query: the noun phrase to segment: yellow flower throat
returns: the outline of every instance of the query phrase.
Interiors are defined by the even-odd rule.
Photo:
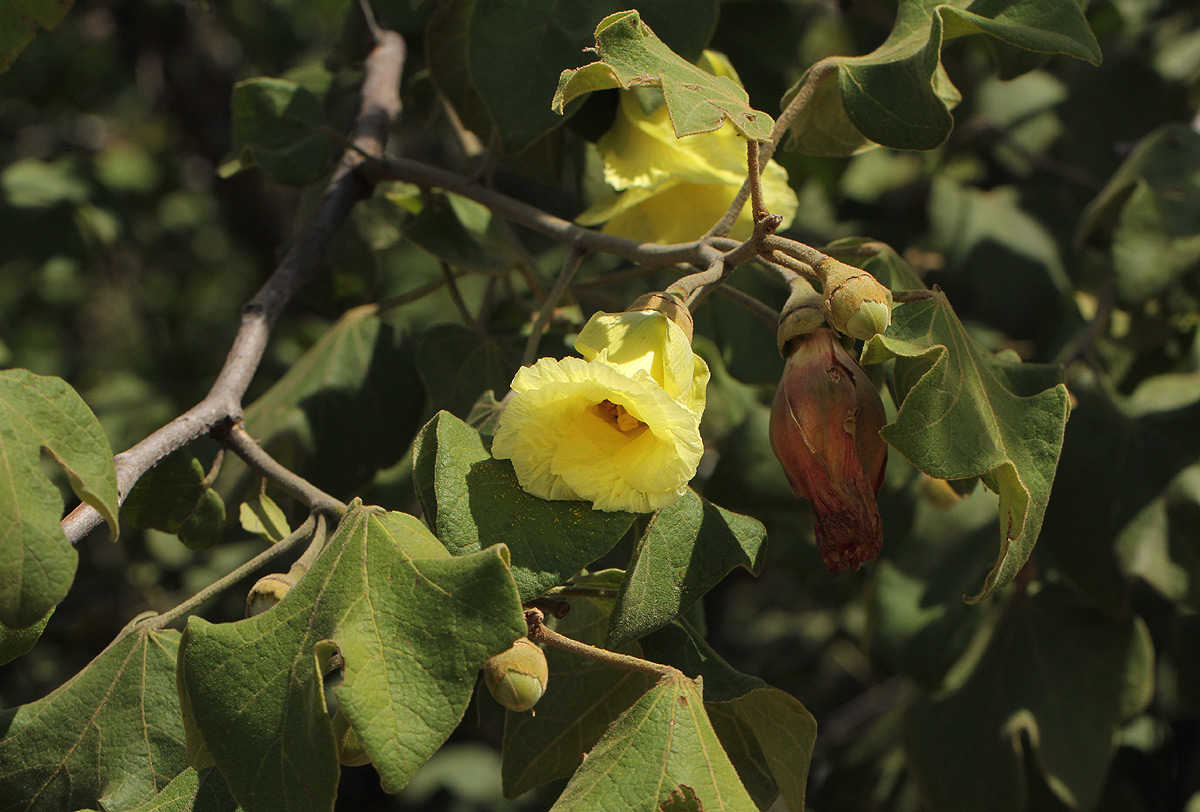
[[[608,400],[604,400],[592,407],[597,416],[614,426],[623,433],[628,434],[640,428],[645,428],[645,424],[626,410],[624,406],[615,404]]]

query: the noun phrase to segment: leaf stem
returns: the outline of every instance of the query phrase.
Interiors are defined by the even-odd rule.
[[[219,438],[253,470],[272,481],[309,507],[312,512],[327,513],[340,518],[348,508],[346,504],[321,490],[276,461],[249,435],[242,422],[238,421],[232,424]]]
[[[649,674],[656,677],[683,677],[682,672],[673,667],[595,647],[567,637],[551,629],[544,625],[544,615],[540,609],[532,608],[524,611],[528,630],[527,635],[530,640],[555,646],[569,652],[610,665]]]
[[[764,203],[761,182],[761,168],[759,148],[759,143],[752,139],[747,139],[747,163],[748,173],[747,180],[751,204],[752,220],[756,222],[769,215]]]
[[[287,553],[301,542],[310,537],[319,526],[315,512],[294,532],[273,545],[165,613],[148,618],[137,625],[144,629],[162,629],[187,614],[227,588],[273,560]]]
[[[554,285],[539,311],[533,325],[522,355],[521,366],[528,366],[534,362],[541,339],[556,307],[570,285],[583,257],[583,252],[573,247],[568,252]]]
[[[439,264],[441,268],[443,277],[451,298],[464,323],[469,328],[477,331],[481,328],[479,323],[469,310],[458,287],[455,274],[447,261],[441,260]]]

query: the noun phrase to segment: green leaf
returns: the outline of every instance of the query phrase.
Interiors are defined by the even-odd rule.
[[[509,270],[517,261],[512,249],[508,244],[490,237],[486,230],[492,219],[490,211],[479,204],[459,196],[431,194],[419,213],[405,229],[405,236],[434,256],[453,266],[495,274]]]
[[[661,87],[676,137],[715,131],[727,120],[746,138],[761,141],[768,141],[774,123],[770,116],[751,107],[746,91],[730,78],[711,74],[683,59],[658,38],[636,11],[624,11],[605,17],[595,30],[596,51],[601,59],[581,68],[562,71],[552,105],[558,113],[572,100],[593,91],[616,88]]]
[[[211,768],[198,772],[190,767],[178,775],[159,793],[145,802],[133,807],[122,808],[122,812],[238,812],[239,808],[219,772]],[[85,812],[111,812],[111,809],[94,809]]]
[[[45,452],[63,469],[76,496],[96,508],[117,535],[118,494],[111,448],[97,419],[76,392],[60,378],[38,376],[24,369],[0,370],[0,457],[5,463],[0,469],[0,524],[5,528],[0,537],[0,623],[15,629],[35,625],[68,593],[77,563],[77,554],[59,526],[64,507],[61,493],[42,471],[41,455]]]
[[[555,92],[555,77],[565,66],[578,65],[585,59],[581,50],[592,43],[596,21],[625,7],[621,0],[574,0],[568,4],[549,0],[517,0],[501,4],[471,0],[448,0],[438,5],[427,31],[426,48],[434,80],[453,105],[467,127],[485,141],[494,133],[504,153],[511,155],[535,148],[537,141],[564,123],[564,117],[554,113],[547,104]],[[690,60],[698,57],[716,28],[719,6],[717,0],[646,0],[638,5],[645,19],[654,26],[666,43]]]
[[[682,804],[690,794],[697,803],[691,807],[709,812],[753,812],[757,809],[725,753],[704,710],[700,684],[680,675],[665,677],[622,715],[591,750],[551,811],[558,812],[628,809],[634,810],[687,809]]]
[[[547,645],[545,649],[550,675],[546,692],[532,713],[507,712],[503,745],[502,777],[505,797],[514,798],[543,783],[572,775],[613,721],[652,687],[655,681],[647,674],[609,665]],[[604,645],[612,599],[571,598],[570,612],[555,624],[556,630],[573,639],[592,645]],[[618,570],[606,570],[574,580],[573,585],[617,589],[624,575]],[[638,657],[642,651],[635,643],[618,650]]]
[[[10,2],[0,5],[0,73],[7,71],[17,56],[33,39],[40,27],[51,31],[63,18],[72,5],[72,0],[19,0],[19,2]]]
[[[1112,270],[1119,300],[1128,305],[1138,305],[1156,296],[1187,274],[1200,269],[1200,207],[1200,134],[1183,124],[1167,124],[1152,132],[1139,143],[1084,213],[1077,239],[1079,243],[1111,241]]]
[[[348,495],[382,468],[392,465],[402,456],[419,427],[425,399],[416,374],[411,346],[406,338],[366,307],[348,311],[264,394],[246,409],[246,428],[274,458],[328,492]],[[245,488],[250,475],[241,461],[226,459],[217,487],[226,497]]]
[[[507,347],[495,338],[452,322],[433,326],[422,338],[417,351],[416,364],[432,408],[447,411],[459,417],[466,418],[485,391],[505,392],[519,365],[519,350],[510,342]]]
[[[335,156],[334,143],[326,131],[325,115],[319,100],[311,91],[290,81],[266,77],[243,80],[235,85],[232,94],[232,153],[234,158],[221,167],[221,176],[227,177],[243,169],[257,165],[275,181],[287,185],[304,186],[316,181],[329,169]]]
[[[258,498],[242,503],[239,509],[239,520],[242,527],[246,531],[260,536],[271,543],[275,543],[291,534],[291,529],[283,510],[267,494],[261,494]]]
[[[705,707],[722,744],[747,789],[759,807],[765,809],[781,794],[789,809],[803,810],[808,771],[817,731],[816,720],[797,699],[757,678],[739,672],[723,660],[696,634],[675,623],[643,639],[646,656],[674,666],[690,676],[703,680]]]
[[[32,626],[21,629],[11,629],[0,623],[0,665],[6,664],[28,653],[37,643],[54,611],[53,607],[43,618]]]
[[[728,511],[707,501],[689,489],[683,498],[655,514],[633,553],[611,621],[607,647],[618,647],[662,627],[683,613],[734,568],[739,566],[757,575],[761,569],[767,531],[758,520]]]
[[[424,514],[443,544],[455,555],[468,554],[498,544],[507,544],[512,556],[512,569],[522,601],[526,601],[565,581],[612,548],[633,523],[634,514],[593,510],[588,503],[576,501],[548,501],[527,494],[520,486],[510,462],[491,458],[490,441],[455,416],[440,412],[423,428],[414,445],[414,477]]]
[[[948,109],[960,96],[941,66],[941,52],[944,41],[979,32],[1007,45],[1034,52],[1064,54],[1098,64],[1102,55],[1077,0],[1042,0],[1038,2],[981,4],[972,0],[901,0],[893,29],[886,41],[868,55],[835,58],[819,64],[822,71],[831,64],[833,68],[819,79],[814,94],[791,125],[789,148],[816,155],[848,155],[874,144],[901,149],[931,149],[944,142],[954,123]],[[807,73],[783,98],[785,108],[807,82]],[[1005,66],[1015,69],[1016,63],[1010,59]]]
[[[121,509],[122,515],[134,526],[143,529],[155,529],[178,536],[181,542],[194,551],[208,549],[221,537],[225,519],[225,505],[220,495],[210,487],[204,467],[200,461],[190,454],[178,451],[164,459],[142,477],[130,492]]]
[[[942,698],[917,700],[907,713],[905,747],[911,767],[931,809],[937,812],[966,809],[997,812],[1025,808],[1023,749],[1027,740],[1037,764],[1053,792],[1072,809],[1093,809],[1100,797],[1118,729],[1153,681],[1153,657],[1148,633],[1139,618],[1116,618],[1079,603],[1064,588],[1047,587],[1036,595],[1012,601],[974,671],[958,689]]]
[[[895,420],[881,431],[883,438],[923,472],[940,479],[963,479],[981,475],[985,484],[999,495],[1001,534],[1000,551],[980,593],[969,600],[976,603],[1011,581],[1030,555],[1039,533],[1061,449],[1070,404],[1058,366],[1023,364],[986,352],[966,331],[943,294],[933,290],[927,297],[896,307],[888,332],[871,339],[863,349],[863,363],[876,363],[895,357],[895,397],[900,403]]]
[[[101,805],[109,809],[126,809],[150,799],[187,767],[175,680],[176,657],[180,635],[175,631],[126,631],[78,674],[43,699],[0,713],[0,810],[73,810]]]
[[[376,766],[386,792],[397,792],[450,735],[467,708],[477,671],[487,657],[505,650],[526,628],[507,563],[507,549],[498,546],[465,558],[451,558],[419,521],[410,516],[354,504],[308,574],[276,606],[259,616],[235,623],[215,625],[193,616],[185,634],[179,669],[184,705],[237,800],[248,811],[332,810],[339,774],[333,732],[322,689],[322,672],[335,650],[345,658],[345,680],[337,692],[340,705]]]

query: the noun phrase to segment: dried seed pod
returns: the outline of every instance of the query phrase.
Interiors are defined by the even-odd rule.
[[[488,659],[483,668],[485,680],[492,695],[502,706],[517,712],[522,712],[531,709],[543,696],[548,680],[548,668],[545,656],[540,648],[526,637],[517,639],[510,649]]]
[[[783,466],[796,495],[812,502],[818,548],[828,569],[833,572],[846,568],[856,569],[877,557],[882,541],[882,527],[875,500],[886,464],[887,448],[879,433],[886,420],[881,398],[866,373],[840,343],[834,330],[824,327],[790,342],[790,353],[771,411],[770,437],[773,450]]]

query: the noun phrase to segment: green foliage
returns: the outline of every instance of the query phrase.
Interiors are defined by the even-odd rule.
[[[328,134],[324,131],[325,117],[319,101],[311,91],[292,82],[270,78],[256,78],[237,83],[232,92],[233,157],[221,168],[222,175],[229,176],[243,169],[258,166],[274,180],[287,185],[304,186],[316,181],[326,172],[334,156],[334,147]]]
[[[166,458],[138,481],[121,508],[122,515],[137,528],[155,529],[178,536],[185,545],[194,550],[208,549],[216,543],[221,535],[225,518],[225,507],[223,499],[210,485],[208,475],[200,461],[188,454],[176,453]]]
[[[769,141],[773,121],[770,116],[750,107],[747,93],[728,77],[713,75],[679,57],[657,37],[635,10],[611,15],[600,22],[595,31],[596,47],[600,61],[562,72],[552,106],[559,113],[574,99],[597,90],[654,86],[661,87],[676,136],[680,137],[717,130],[727,120],[746,138],[761,141]]]
[[[993,355],[974,343],[943,295],[938,292],[896,308],[889,331],[867,342],[863,361],[874,362],[897,358],[894,373],[896,397],[902,401],[895,420],[881,431],[882,436],[923,472],[942,479],[979,478],[1000,497],[1001,544],[999,554],[980,593],[970,600],[976,603],[1011,581],[1028,559],[1041,526],[1061,448],[1069,408],[1068,395],[1059,369],[1023,364]]]
[[[954,125],[949,109],[962,98],[941,65],[941,51],[945,40],[976,33],[988,34],[1004,45],[996,54],[1003,72],[1010,77],[1031,67],[1020,52],[1060,53],[1099,64],[1101,51],[1076,0],[1045,0],[1039,3],[977,4],[962,0],[947,3],[936,0],[901,0],[894,26],[887,40],[867,55],[831,59],[832,70],[818,78],[812,101],[791,125],[792,148],[818,155],[847,155],[875,144],[901,149],[933,149],[944,141]],[[784,97],[785,106],[809,78],[805,76]]]
[[[16,57],[33,39],[39,28],[52,29],[58,24],[69,10],[72,4],[69,0],[23,0],[8,4],[0,12],[0,73],[8,69]]]
[[[110,447],[93,413],[65,380],[35,375],[24,370],[0,371],[0,451],[5,463],[0,473],[0,520],[7,529],[0,537],[0,623],[16,630],[39,622],[66,594],[74,576],[78,556],[57,525],[63,510],[63,496],[42,471],[41,456],[46,453],[64,472],[77,497],[97,508],[116,534],[117,488]]]
[[[0,665],[3,665],[27,653],[31,650],[40,638],[54,610],[52,609],[46,616],[33,625],[22,629],[12,629],[0,624]]]
[[[218,771],[211,768],[198,772],[190,767],[182,772],[156,795],[144,803],[128,808],[128,812],[237,812],[238,807]],[[105,810],[96,809],[85,812],[105,812]]]
[[[187,767],[175,683],[175,669],[180,633],[131,629],[113,643],[72,680],[41,700],[3,712],[0,716],[0,809],[81,809],[103,803],[106,808],[125,809],[147,801]]]
[[[414,447],[414,476],[418,498],[438,538],[454,556],[470,554],[504,543],[512,557],[512,569],[522,601],[537,597],[551,587],[566,582],[575,573],[610,550],[632,524],[633,514],[594,511],[584,502],[548,501],[527,494],[519,485],[510,462],[491,458],[490,440],[455,417],[440,412],[419,434]]]
[[[344,658],[344,682],[336,691],[339,705],[361,740],[387,789],[397,791],[454,730],[467,707],[475,674],[485,659],[506,649],[525,631],[504,547],[495,546],[470,556],[451,558],[412,516],[354,505],[307,576],[279,604],[261,615],[232,624],[213,624],[193,617],[184,636],[179,669],[182,697],[200,738],[245,810],[332,809],[338,781],[337,752],[321,681],[335,652]]]
[[[267,494],[262,494],[258,498],[242,503],[239,509],[239,521],[243,529],[259,536],[272,543],[279,541],[291,533],[286,516],[280,507]]]

